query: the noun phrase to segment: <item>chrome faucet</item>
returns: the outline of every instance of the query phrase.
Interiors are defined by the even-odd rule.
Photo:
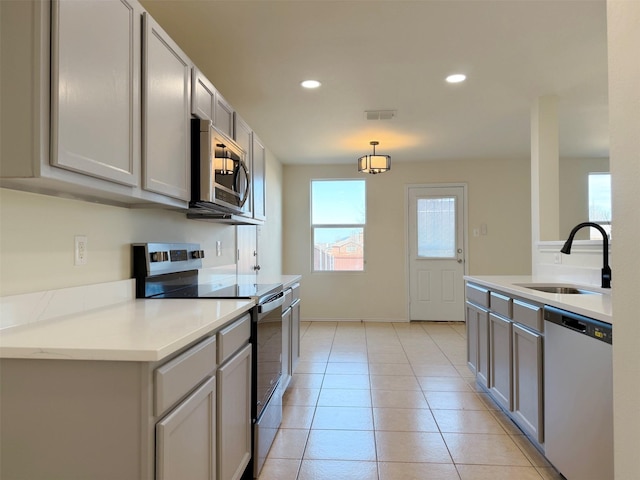
[[[591,222],[583,222],[574,227],[570,233],[569,237],[560,251],[565,254],[570,254],[574,237],[577,231],[584,227],[594,227],[601,232],[603,239],[603,267],[601,273],[602,288],[611,288],[611,281],[612,275],[608,260],[608,236],[604,229],[598,224]]]

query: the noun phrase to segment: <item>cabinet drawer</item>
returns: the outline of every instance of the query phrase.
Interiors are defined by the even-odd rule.
[[[296,283],[291,287],[292,291],[292,302],[294,302],[300,298],[300,283]]]
[[[218,332],[218,363],[221,364],[235,352],[249,341],[251,333],[251,316],[247,314]]]
[[[155,401],[154,412],[156,416],[160,415],[188,393],[204,379],[215,371],[216,365],[216,336],[211,336],[172,360],[155,370]]]
[[[489,290],[485,288],[472,284],[467,283],[465,291],[467,300],[484,307],[489,309]]]
[[[509,297],[499,293],[491,292],[490,295],[490,309],[494,312],[499,314],[506,318],[512,319],[512,299]]]
[[[290,288],[284,292],[284,302],[282,306],[282,310],[283,312],[288,308],[291,306],[293,299],[292,289]]]
[[[513,301],[513,320],[539,332],[543,332],[543,322],[542,307],[534,304],[531,304],[515,299]]]

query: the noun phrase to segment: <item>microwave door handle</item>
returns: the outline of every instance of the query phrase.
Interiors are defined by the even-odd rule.
[[[236,182],[241,181],[244,177],[245,184],[244,195],[240,202],[240,207],[244,206],[244,205],[248,198],[250,185],[250,180],[249,173],[244,161],[240,160],[238,163],[240,168],[244,169],[244,175],[237,175]]]

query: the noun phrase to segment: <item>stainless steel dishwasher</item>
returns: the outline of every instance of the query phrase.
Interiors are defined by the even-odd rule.
[[[614,478],[613,454],[613,396],[612,373],[612,325],[553,307],[546,306],[544,310],[545,328],[544,368],[545,428],[545,457],[569,480],[608,480]]]

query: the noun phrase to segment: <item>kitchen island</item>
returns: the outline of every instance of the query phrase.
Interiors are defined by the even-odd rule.
[[[613,373],[612,360],[613,320],[610,289],[530,276],[466,276],[466,299],[467,357],[469,369],[475,374],[476,382],[520,428],[531,441],[568,480],[579,480],[587,478],[613,478]],[[598,451],[597,456],[584,454]]]

